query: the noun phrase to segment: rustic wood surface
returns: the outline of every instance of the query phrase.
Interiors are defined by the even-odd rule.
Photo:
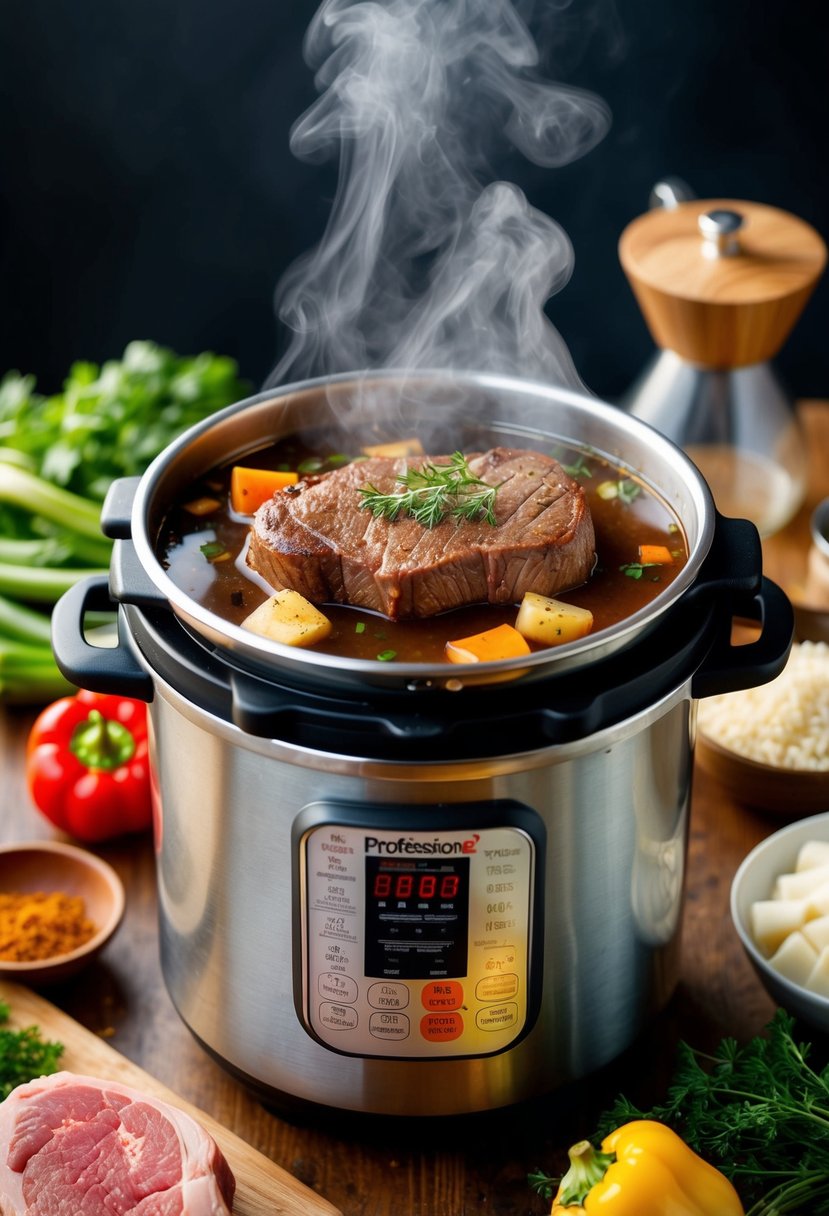
[[[728,914],[729,886],[738,864],[753,845],[781,825],[781,820],[733,802],[699,767],[694,782],[681,983],[669,1006],[624,1057],[598,1075],[536,1103],[512,1111],[449,1124],[426,1120],[416,1129],[389,1121],[365,1121],[349,1116],[302,1124],[264,1109],[199,1048],[180,1021],[164,989],[157,952],[156,893],[151,841],[112,844],[97,850],[115,866],[127,886],[127,910],[122,928],[97,963],[77,978],[44,993],[50,1001],[173,1091],[308,1185],[347,1216],[469,1216],[544,1213],[549,1206],[529,1190],[525,1175],[539,1166],[552,1173],[562,1168],[567,1145],[593,1129],[595,1117],[619,1091],[644,1102],[660,1098],[679,1037],[710,1047],[726,1034],[743,1039],[762,1031],[774,1009],[743,955]],[[801,585],[805,579],[809,515],[818,499],[829,492],[829,403],[809,402],[801,406],[812,462],[809,498],[793,523],[764,544],[766,572],[784,587]],[[48,838],[54,834],[33,808],[24,781],[24,744],[34,712],[19,709],[0,711],[0,842]]]

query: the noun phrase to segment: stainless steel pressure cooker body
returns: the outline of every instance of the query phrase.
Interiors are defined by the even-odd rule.
[[[53,630],[57,660],[69,679],[84,687],[140,696],[150,702],[162,969],[170,995],[184,1022],[211,1054],[265,1098],[387,1115],[456,1115],[493,1109],[538,1095],[593,1071],[620,1053],[667,1000],[677,982],[696,698],[765,681],[782,670],[792,639],[792,611],[782,592],[762,577],[759,539],[752,525],[718,516],[697,470],[671,444],[622,412],[563,390],[482,376],[424,377],[414,386],[391,373],[366,385],[348,378],[296,386],[234,405],[171,446],[140,481],[119,483],[104,510],[104,530],[117,539],[109,579],[80,583],[56,607]],[[499,433],[562,438],[591,446],[643,477],[674,507],[686,530],[690,555],[685,579],[635,621],[528,661],[492,665],[513,678],[464,688],[441,667],[402,669],[268,648],[208,614],[171,585],[153,550],[159,525],[177,490],[199,474],[334,412],[349,427],[363,411],[400,411],[408,426],[430,423],[446,398]],[[91,647],[83,634],[86,611],[114,600],[118,605],[118,646]],[[732,648],[730,627],[738,615],[762,622],[758,641]]]

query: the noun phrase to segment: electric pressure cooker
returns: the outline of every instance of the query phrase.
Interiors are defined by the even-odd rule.
[[[54,648],[63,673],[81,687],[141,697],[149,702],[162,969],[172,1001],[198,1042],[253,1090],[269,1101],[400,1116],[461,1115],[516,1103],[594,1071],[620,1053],[667,1000],[677,982],[696,701],[709,694],[760,684],[781,672],[792,644],[792,610],[784,594],[763,576],[759,536],[751,523],[718,515],[704,479],[680,449],[642,422],[576,391],[489,375],[383,373],[311,381],[260,394],[216,414],[171,444],[141,478],[116,482],[104,508],[102,528],[115,542],[109,578],[84,580],[63,597],[53,615]],[[449,415],[460,448],[467,427],[486,428],[496,442],[573,445],[600,453],[653,488],[681,519],[690,555],[684,568],[647,609],[575,643],[474,669],[477,682],[453,665],[371,663],[277,645],[216,617],[171,582],[154,547],[165,514],[184,485],[218,464],[236,462],[280,436],[322,424],[346,433],[365,426],[425,434],[446,424]],[[83,627],[86,612],[117,604],[118,640],[114,648],[89,644]],[[758,621],[757,640],[732,646],[734,619]]]

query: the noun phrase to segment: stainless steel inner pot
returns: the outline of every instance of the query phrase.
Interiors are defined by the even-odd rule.
[[[183,435],[152,464],[124,512],[130,514],[128,529],[143,572],[187,627],[248,663],[325,684],[400,687],[457,683],[458,671],[443,664],[383,663],[337,657],[280,645],[231,624],[201,606],[171,581],[157,557],[155,546],[162,521],[181,489],[215,466],[241,461],[246,455],[288,434],[321,427],[348,451],[357,435],[363,443],[418,433],[426,450],[436,453],[464,447],[464,436],[483,427],[495,443],[503,442],[549,449],[560,443],[594,451],[643,480],[678,515],[686,534],[690,558],[677,579],[648,607],[616,626],[551,651],[488,665],[489,672],[529,680],[545,676],[552,662],[559,669],[582,664],[627,644],[665,612],[693,585],[713,540],[715,509],[708,487],[692,463],[668,440],[624,412],[571,390],[489,375],[438,372],[407,377],[392,371],[357,379],[350,375],[314,381],[259,395],[225,409]]]
[[[61,670],[79,686],[142,697],[149,702],[162,969],[172,1000],[195,1037],[226,1067],[269,1101],[395,1116],[463,1115],[518,1103],[594,1071],[620,1053],[667,1000],[677,981],[697,698],[774,678],[784,666],[792,638],[792,607],[762,575],[759,538],[753,525],[716,516],[706,485],[684,456],[656,433],[607,405],[563,390],[477,375],[423,376],[410,383],[390,373],[364,382],[347,377],[260,395],[222,412],[172,445],[138,483],[120,483],[105,508],[105,531],[117,538],[110,577],[73,587],[53,611],[54,648]],[[685,527],[691,558],[682,574],[647,611],[586,641],[506,665],[515,680],[451,690],[444,668],[361,663],[268,645],[206,612],[170,583],[153,549],[168,504],[191,479],[293,430],[318,425],[368,428],[379,440],[413,427],[443,437],[450,408],[455,447],[465,427],[485,422],[493,434],[592,447],[643,479],[672,506]],[[95,647],[84,637],[84,615],[112,599],[120,605],[117,646]],[[762,622],[756,643],[731,646],[731,620],[740,614]]]

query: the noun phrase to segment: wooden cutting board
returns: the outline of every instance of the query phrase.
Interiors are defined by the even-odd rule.
[[[61,1042],[66,1047],[59,1064],[62,1069],[125,1084],[161,1099],[191,1115],[212,1135],[224,1154],[236,1178],[237,1188],[233,1211],[235,1216],[342,1216],[336,1208],[201,1110],[183,1100],[99,1038],[44,999],[25,987],[0,981],[0,999],[7,1002],[11,1010],[10,1024],[16,1028],[37,1024],[44,1038]]]

